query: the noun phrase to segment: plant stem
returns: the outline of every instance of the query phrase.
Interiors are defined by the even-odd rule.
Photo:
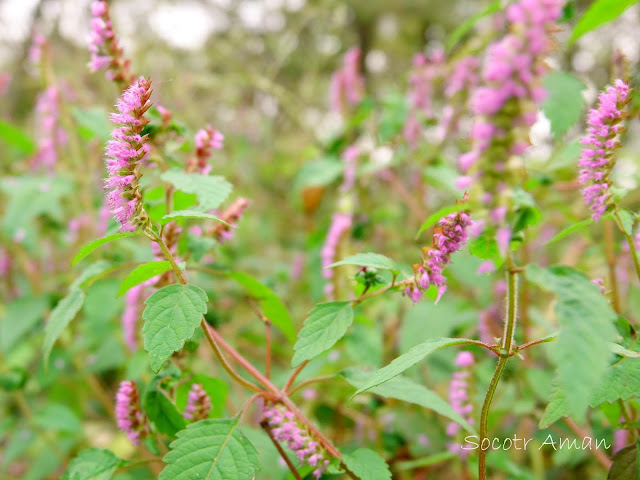
[[[629,246],[631,254],[634,264],[635,270],[639,280],[640,280],[640,264],[634,238],[627,232],[622,225],[617,206],[616,205],[614,212],[614,216],[616,220],[616,224],[625,237]]]
[[[310,361],[306,360],[298,366],[294,371],[286,383],[283,389],[284,392],[288,392],[296,378],[309,362]]]
[[[480,420],[480,446],[478,472],[479,472],[479,480],[486,480],[486,450],[484,450],[482,444],[484,439],[487,438],[489,410],[497,387],[506,367],[509,357],[513,348],[513,340],[516,327],[517,315],[517,273],[520,271],[514,267],[512,258],[509,253],[507,260],[508,269],[507,278],[508,287],[507,310],[507,318],[505,323],[503,336],[501,345],[503,350],[497,364],[483,403]]]
[[[616,261],[614,247],[614,234],[612,222],[608,221],[604,224],[605,247],[605,251],[609,274],[609,281],[611,286],[612,306],[616,313],[620,313],[620,303],[618,291],[616,271]]]
[[[274,445],[278,451],[281,457],[285,462],[289,468],[292,474],[296,480],[302,480],[302,478],[297,471],[296,467],[293,464],[287,455],[284,451],[279,443],[275,438],[267,421],[263,420],[260,424],[261,426],[266,432]]]

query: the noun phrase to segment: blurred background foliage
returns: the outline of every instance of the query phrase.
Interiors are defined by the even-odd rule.
[[[413,239],[426,216],[458,199],[454,187],[456,150],[439,150],[433,135],[411,152],[398,140],[407,115],[406,92],[413,54],[444,49],[449,57],[476,51],[496,34],[488,17],[473,19],[496,3],[478,0],[368,0],[343,2],[331,0],[235,0],[115,1],[109,2],[115,28],[135,72],[153,78],[154,102],[169,108],[181,133],[168,148],[177,161],[190,149],[194,132],[209,123],[226,135],[225,148],[213,156],[213,170],[234,184],[234,194],[252,201],[232,241],[215,251],[215,267],[249,273],[272,289],[286,304],[297,330],[313,305],[323,299],[320,252],[336,202],[338,179],[326,170],[355,135],[366,148],[368,169],[360,170],[360,200],[346,254],[370,250],[394,257],[409,271],[425,241]],[[106,118],[120,92],[102,75],[87,71],[88,0],[1,0],[0,5],[0,73],[11,76],[0,92],[0,171],[2,178],[3,244],[9,245],[20,272],[14,285],[3,279],[2,380],[5,389],[0,405],[0,478],[33,480],[59,477],[68,459],[87,445],[106,447],[127,458],[133,449],[108,416],[113,393],[122,377],[151,381],[145,354],[127,352],[119,335],[122,299],[114,300],[120,280],[110,277],[88,285],[80,320],[62,336],[45,367],[40,356],[42,320],[88,263],[71,268],[69,262],[80,246],[96,237],[89,231],[71,239],[66,224],[78,207],[77,196],[87,194],[96,217],[103,194],[92,180],[102,176],[102,150],[110,128]],[[474,274],[482,260],[462,251],[450,269],[451,292],[436,307],[428,300],[414,306],[399,294],[358,310],[354,326],[335,351],[311,363],[302,378],[335,373],[354,365],[380,367],[426,338],[437,336],[477,336],[478,311],[500,303],[486,278]],[[307,391],[303,408],[338,445],[370,444],[385,454],[397,478],[473,478],[474,460],[456,461],[446,451],[445,423],[431,412],[367,394],[345,404],[354,389],[339,379]],[[529,253],[537,263],[566,263],[605,277],[607,266],[601,262],[601,233],[594,231],[569,243],[558,243],[551,251],[542,245],[570,221],[586,217],[575,182],[576,136],[582,129],[581,121],[567,126],[568,135],[553,139],[544,120],[533,129],[532,190],[550,214],[534,231],[541,239]],[[640,10],[633,6],[620,19],[566,46],[571,27],[591,1],[568,1],[557,42],[562,46],[550,60],[554,68],[572,73],[585,87],[576,107],[581,113],[609,79],[614,51],[621,50],[634,67],[640,54],[637,38]],[[64,86],[72,126],[81,140],[79,163],[63,162],[58,176],[46,179],[31,176],[29,160],[37,134],[34,116],[37,95],[51,79]],[[504,417],[503,430],[543,441],[548,432],[535,430],[548,398],[552,374],[544,360],[535,360],[518,380],[512,366],[496,399],[491,421]],[[585,452],[532,452],[496,452],[488,457],[497,479],[601,478],[604,470]],[[208,315],[245,352],[264,345],[263,326],[243,299],[244,291],[236,283],[192,272],[192,281],[207,290],[214,306]],[[328,109],[329,76],[340,66],[345,50],[360,46],[368,96],[353,117],[346,119]],[[443,350],[408,375],[446,398],[455,352]],[[637,135],[629,134],[617,176],[630,209],[638,205]],[[234,383],[209,381],[217,416],[235,414],[246,396]],[[245,429],[262,455],[262,479],[283,479],[289,476],[261,431]],[[114,264],[151,258],[147,245],[126,241],[100,255]],[[292,351],[283,334],[276,333],[274,378],[285,381]],[[49,69],[40,69],[27,60],[35,32],[48,37]],[[530,306],[530,335],[553,332],[546,303]],[[594,436],[611,438],[615,407],[605,407],[593,413]],[[179,355],[176,363],[185,371],[212,374],[214,359],[200,349],[193,365]],[[486,360],[474,372],[479,390],[472,393],[478,409],[494,365]],[[133,468],[114,477],[121,480],[152,478],[147,468]],[[636,317],[640,297],[632,290],[624,298],[630,320]],[[391,182],[369,173],[391,164],[396,178]],[[26,296],[8,302],[9,289],[18,286]],[[571,428],[558,423],[552,433],[571,436]],[[82,191],[84,168],[91,188]],[[293,272],[301,261],[304,271],[300,277]],[[341,297],[350,298],[351,290],[345,287]],[[184,406],[184,390],[175,401]],[[22,325],[11,329],[10,318]],[[38,271],[34,263],[50,265]],[[228,380],[220,368],[214,374]]]

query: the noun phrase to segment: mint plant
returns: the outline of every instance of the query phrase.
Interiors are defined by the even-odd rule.
[[[60,67],[54,37],[36,33],[28,57],[41,84],[33,102],[34,139],[20,122],[0,120],[0,137],[8,163],[2,166],[0,385],[5,394],[0,401],[0,478],[87,480],[287,479],[560,478],[638,479],[640,420],[640,354],[637,311],[640,278],[637,173],[633,135],[638,128],[637,60],[615,51],[608,61],[608,82],[597,72],[591,77],[567,60],[576,41],[615,25],[634,2],[598,0],[587,8],[559,0],[496,1],[448,34],[448,40],[404,60],[404,80],[377,78],[365,24],[360,24],[361,44],[347,49],[325,81],[329,98],[323,114],[334,122],[330,136],[315,135],[317,109],[306,110],[314,125],[305,125],[298,99],[277,83],[280,71],[248,74],[252,87],[270,92],[279,107],[263,132],[232,122],[212,123],[194,95],[183,96],[148,61],[129,58],[111,2],[93,1],[89,7],[88,77],[77,82]],[[296,130],[286,147],[272,146],[293,124]],[[0,95],[11,81],[0,75]]]

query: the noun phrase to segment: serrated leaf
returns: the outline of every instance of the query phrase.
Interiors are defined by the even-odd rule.
[[[442,208],[430,215],[425,221],[420,228],[416,235],[416,238],[420,236],[422,232],[431,227],[437,224],[440,219],[445,216],[450,214],[465,210],[468,206],[460,202],[460,204],[450,205]]]
[[[334,263],[324,268],[330,268],[341,265],[354,265],[364,267],[368,267],[385,270],[397,271],[398,267],[395,261],[390,258],[380,254],[374,253],[359,253],[352,256],[350,256],[340,261]]]
[[[406,377],[398,376],[383,384],[369,390],[370,392],[387,398],[391,398],[414,404],[433,411],[452,420],[462,426],[465,430],[475,434],[475,431],[462,416],[458,413],[445,401],[434,392],[421,385],[414,382]],[[366,384],[371,375],[356,367],[343,371],[341,374],[350,384],[357,388]]]
[[[589,225],[593,223],[593,220],[591,218],[580,221],[575,224],[565,228],[557,234],[550,240],[545,245],[549,245],[558,241],[566,237],[572,233],[579,230],[584,228]]]
[[[294,347],[295,352],[292,362],[292,366],[296,367],[306,360],[309,360],[331,348],[336,342],[342,338],[353,321],[353,310],[350,302],[330,302],[317,305],[310,313],[298,335],[298,340]]]
[[[126,293],[129,289],[146,281],[152,278],[162,274],[173,269],[169,261],[155,261],[153,262],[149,262],[136,266],[121,283],[116,296],[119,297]]]
[[[47,300],[43,297],[33,297],[25,296],[14,300],[7,304],[4,314],[0,320],[0,351],[6,355],[29,331],[31,331],[42,318],[47,308]]]
[[[635,441],[632,445],[628,445],[616,452],[612,458],[612,464],[608,473],[607,480],[635,480],[638,470],[638,445]]]
[[[174,438],[177,432],[185,428],[186,421],[173,404],[164,394],[151,386],[145,393],[142,402],[143,408],[148,417],[154,424],[159,432],[165,433]]]
[[[73,288],[67,296],[60,300],[52,312],[45,326],[45,336],[43,346],[43,361],[46,366],[48,363],[48,359],[54,344],[64,330],[77,314],[82,306],[85,296],[83,291],[77,288]]]
[[[232,191],[232,185],[220,176],[210,176],[192,173],[187,173],[175,170],[165,172],[161,176],[162,180],[170,183],[183,192],[195,194],[198,198],[202,210],[217,209],[226,200]]]
[[[362,480],[391,480],[391,473],[385,460],[375,452],[369,449],[361,448],[349,453],[342,454],[342,460],[349,470]]]
[[[581,80],[569,73],[556,71],[548,74],[543,79],[544,85],[547,92],[547,97],[542,106],[542,110],[551,123],[551,131],[556,139],[562,137],[574,124],[580,120],[585,104],[581,91],[585,88]]]
[[[639,0],[596,0],[585,13],[574,28],[570,40],[570,44],[586,33],[596,28],[617,18],[628,8],[635,4]]]
[[[260,305],[265,316],[269,318],[273,325],[280,329],[287,339],[293,344],[296,340],[296,336],[295,327],[286,306],[274,292],[268,287],[253,277],[243,272],[231,272],[226,275],[245,288],[249,296],[260,301]]]
[[[640,360],[634,359],[627,359],[616,363],[609,368],[601,381],[589,398],[589,406],[596,407],[605,403],[611,404],[620,400],[625,401],[631,398],[640,396]],[[559,391],[554,381],[554,388],[550,399],[542,418],[539,423],[541,428],[545,428],[562,417],[570,416],[570,412],[566,400],[564,393]]]
[[[440,349],[455,345],[467,344],[473,341],[460,338],[430,338],[412,348],[406,353],[396,358],[389,364],[376,372],[355,392],[354,396],[381,385],[402,373],[420,361],[428,355]]]
[[[157,373],[164,363],[175,351],[179,351],[184,345],[185,341],[192,336],[207,310],[208,297],[202,289],[196,286],[175,284],[163,288],[155,292],[145,301],[146,307],[142,316],[144,323],[142,331],[144,338],[144,348],[149,354],[150,364],[153,371]]]
[[[550,348],[551,357],[557,368],[557,389],[566,400],[570,415],[580,422],[584,420],[590,397],[597,387],[606,371],[612,356],[609,344],[615,339],[616,333],[613,323],[617,317],[597,287],[584,275],[568,267],[562,266],[555,266],[543,269],[535,265],[529,265],[526,270],[527,279],[541,288],[555,294],[558,300],[555,309],[560,329],[557,341]]]
[[[60,480],[110,480],[118,467],[122,466],[125,462],[110,451],[105,449],[92,448],[81,451],[70,463],[68,467],[62,476]]]
[[[109,235],[105,237],[95,240],[83,246],[78,252],[72,262],[72,266],[78,262],[83,259],[91,253],[97,248],[105,244],[115,240],[141,234],[141,232],[127,232],[123,233],[120,233]]]
[[[32,155],[36,150],[36,144],[32,138],[20,129],[0,119],[0,138],[5,143],[11,145],[16,148],[25,155]]]
[[[238,419],[230,420],[207,419],[188,425],[186,429],[178,432],[177,439],[170,445],[171,451],[162,459],[168,464],[161,473],[158,480],[192,480],[196,478],[200,480],[249,480],[253,479],[260,466],[257,452],[247,438],[237,429]]]
[[[208,219],[217,221],[222,223],[232,228],[237,228],[225,221],[214,215],[208,213],[195,210],[177,210],[163,216],[161,224],[165,224],[174,219],[179,218],[189,218]]]

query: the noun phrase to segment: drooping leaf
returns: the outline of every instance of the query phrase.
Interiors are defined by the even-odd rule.
[[[77,456],[71,460],[68,467],[61,478],[61,480],[110,480],[117,468],[123,465],[125,462],[110,451],[105,449],[91,448],[79,452]]]
[[[551,124],[551,131],[555,138],[560,138],[581,118],[585,103],[581,92],[585,87],[581,80],[569,73],[556,71],[548,74],[543,79],[545,87],[547,91],[547,97],[542,106],[543,111],[545,115],[549,120]]]
[[[420,228],[416,235],[416,238],[420,236],[422,232],[431,227],[437,224],[439,220],[447,215],[465,210],[468,206],[462,203],[458,203],[460,204],[450,205],[442,208],[430,215],[425,221]]]
[[[51,403],[46,405],[43,409],[35,413],[34,418],[34,423],[45,430],[64,432],[82,432],[82,425],[77,415],[67,405],[56,403]]]
[[[635,442],[631,445],[626,446],[615,453],[612,459],[612,464],[608,473],[607,480],[636,480],[638,469],[638,444]]]
[[[280,329],[290,342],[294,343],[296,339],[295,327],[286,306],[274,292],[268,287],[253,277],[243,272],[232,272],[227,274],[227,276],[245,288],[249,296],[260,301],[261,308],[266,317],[271,321],[273,325]]]
[[[611,343],[610,346],[611,351],[616,354],[622,356],[636,359],[640,358],[640,352],[630,350],[625,348],[620,345],[615,343]]]
[[[153,262],[149,262],[136,266],[125,278],[120,285],[117,293],[117,297],[121,296],[131,288],[144,282],[152,278],[162,274],[173,269],[169,261],[154,261]]]
[[[208,299],[206,293],[197,286],[176,284],[165,287],[155,292],[145,301],[146,307],[142,316],[144,323],[142,332],[144,337],[144,348],[149,354],[150,364],[153,371],[158,372],[162,365],[175,351],[179,351],[184,345],[185,341],[192,336],[207,310]]]
[[[326,351],[332,347],[336,342],[342,338],[353,321],[353,310],[350,302],[330,302],[316,305],[307,318],[302,329],[298,335],[298,340],[294,347],[295,353],[291,364],[296,367],[306,360],[309,360]]]
[[[45,297],[35,297],[25,296],[14,300],[7,304],[4,314],[0,320],[0,351],[6,354],[41,320],[48,306]]]
[[[375,253],[359,253],[332,264],[325,268],[330,268],[341,265],[354,265],[364,267],[368,267],[385,270],[397,271],[398,267],[395,261],[383,255]]]
[[[349,470],[362,480],[391,480],[391,473],[385,460],[373,450],[361,448],[349,453],[343,454],[342,459]]]
[[[233,226],[216,216],[208,213],[195,210],[177,210],[163,216],[161,224],[165,224],[174,219],[181,218],[189,218],[208,219],[217,221],[234,228]]]
[[[616,333],[614,323],[617,317],[600,291],[587,277],[569,267],[555,266],[543,269],[535,265],[528,265],[526,272],[527,279],[541,288],[555,294],[558,300],[555,309],[560,329],[557,341],[550,348],[552,358],[557,368],[557,388],[566,401],[571,416],[580,422],[584,419],[590,396],[595,390],[606,372],[612,357],[609,344],[615,339]]]
[[[473,341],[461,338],[430,338],[412,348],[406,353],[396,358],[389,364],[376,372],[355,392],[354,396],[381,385],[402,373],[420,361],[428,355],[440,349],[455,345],[467,344]]]
[[[141,234],[141,232],[126,232],[124,233],[118,233],[107,236],[93,241],[83,246],[78,252],[72,262],[72,266],[78,262],[83,259],[91,253],[98,247],[114,240],[115,240]]]
[[[610,22],[618,17],[628,8],[637,3],[637,0],[595,0],[574,28],[569,42],[573,42],[586,33],[597,28],[601,25]]]
[[[168,434],[171,437],[175,437],[177,432],[185,428],[186,422],[184,418],[178,411],[172,402],[160,391],[152,384],[145,392],[142,401],[142,406],[150,421],[154,423],[159,432]]]
[[[46,366],[48,363],[48,359],[54,344],[67,326],[74,318],[82,306],[85,297],[84,292],[80,289],[74,287],[67,296],[60,300],[52,312],[45,326],[45,337],[43,345],[43,361]]]
[[[195,194],[199,199],[201,210],[217,209],[227,199],[232,190],[232,186],[222,176],[211,176],[192,173],[187,173],[175,170],[170,170],[161,175],[162,180],[170,183],[183,192]]]
[[[423,386],[403,376],[398,376],[385,383],[369,390],[370,392],[381,396],[415,404],[444,416],[460,425],[469,432],[476,433],[464,418],[434,392]],[[368,382],[370,374],[358,368],[351,368],[342,372],[341,375],[352,385],[357,388],[360,388]]]
[[[171,450],[163,459],[167,464],[159,476],[159,480],[191,480],[195,478],[202,480],[252,480],[260,467],[259,460],[256,450],[246,437],[237,429],[238,418],[230,420],[207,419],[188,425],[186,429],[178,432],[177,438],[170,446]]]

